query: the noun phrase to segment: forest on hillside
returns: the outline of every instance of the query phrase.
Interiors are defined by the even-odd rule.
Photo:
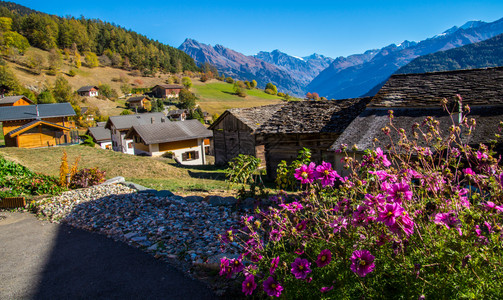
[[[55,49],[76,56],[75,63],[77,68],[81,58],[91,67],[97,64],[104,66],[110,66],[119,68],[140,70],[146,76],[155,74],[157,72],[170,73],[177,73],[185,71],[199,71],[198,67],[192,58],[182,51],[111,23],[108,23],[98,19],[92,19],[69,17],[64,18],[35,11],[15,3],[0,1],[0,17],[6,22],[11,23],[3,27],[2,44],[16,48],[22,53],[29,45],[49,51]],[[4,32],[8,32],[7,37]]]

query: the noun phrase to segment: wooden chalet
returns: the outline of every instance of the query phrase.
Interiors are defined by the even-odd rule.
[[[363,111],[370,98],[358,98],[353,99],[324,101],[306,101],[290,102],[284,105],[272,115],[270,119],[257,130],[256,134],[261,136],[265,149],[265,157],[268,177],[275,178],[278,164],[283,160],[289,163],[296,159],[300,150],[305,147],[312,151],[312,161],[319,163],[323,161],[332,161],[334,153],[327,150],[342,133],[355,117]]]
[[[180,85],[170,84],[160,84],[162,85],[157,85],[153,87],[151,93],[154,97],[159,98],[176,98],[178,97],[180,92],[184,87]]]
[[[257,129],[271,118],[273,114],[277,112],[285,104],[278,104],[276,105],[270,105],[248,108],[238,108],[226,110],[209,128],[213,133],[215,164],[221,165],[227,163],[233,158],[241,154],[252,155],[261,159],[263,167],[266,161],[263,142],[260,136],[256,136]]]
[[[34,104],[31,100],[26,97],[22,95],[18,95],[20,96],[9,96],[1,98],[0,99],[0,107],[9,106],[17,106],[30,105]]]
[[[140,95],[142,96],[135,96],[128,98],[126,102],[127,102],[130,108],[135,108],[146,109],[146,103],[150,102],[150,98],[146,96]]]
[[[12,147],[31,148],[53,146],[63,144],[75,143],[79,140],[74,121],[70,119],[76,115],[72,107],[69,103],[57,103],[55,104],[29,105],[4,107],[0,107],[0,120],[3,126],[3,131],[6,147]]]
[[[468,117],[476,119],[477,124],[471,135],[461,134],[463,142],[477,147],[481,143],[487,143],[494,138],[494,134],[498,133],[498,123],[503,120],[503,67],[494,68],[463,70],[417,74],[407,74],[393,75],[370,102],[367,107],[348,127],[330,148],[334,151],[339,149],[341,144],[345,144],[351,147],[355,144],[359,150],[354,154],[359,155],[365,150],[378,147],[385,149],[391,139],[383,133],[381,129],[389,125],[388,111],[393,109],[393,123],[396,128],[403,128],[410,134],[414,123],[422,124],[426,117],[431,116],[440,122],[440,130],[447,135],[452,122],[459,122],[459,104],[457,94],[462,97],[462,106],[468,104],[471,109]],[[453,112],[450,116],[442,107],[440,101],[444,98],[448,100],[448,107]],[[391,138],[396,142],[399,137],[395,132],[391,131]],[[335,162],[338,163],[343,154],[336,154]]]
[[[126,139],[132,139],[134,143],[135,154],[145,154],[151,156],[160,156],[168,152],[172,153],[174,159],[182,164],[189,165],[202,165],[207,163],[206,156],[206,147],[209,147],[209,138],[212,138],[213,133],[197,120],[188,120],[183,122],[166,122],[133,126],[126,135]]]
[[[97,97],[99,94],[99,88],[96,86],[83,86],[77,90],[77,92],[80,96]]]
[[[172,110],[168,112],[167,117],[172,121],[185,121],[189,113],[190,112],[186,109],[179,109],[177,110]]]

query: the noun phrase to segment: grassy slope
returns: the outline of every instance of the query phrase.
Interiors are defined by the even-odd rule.
[[[227,108],[250,107],[278,103],[282,101],[280,97],[267,94],[261,90],[256,89],[246,90],[248,95],[244,98],[242,98],[234,94],[233,85],[231,84],[213,80],[203,83],[193,79],[194,86],[190,89],[200,98],[198,102],[203,110],[207,111],[211,114],[217,113],[219,114],[223,113]]]
[[[2,124],[0,121],[0,146],[3,145],[4,145],[4,138]]]
[[[32,149],[12,148],[0,148],[0,155],[8,159],[19,163],[29,168],[33,171],[55,176],[59,176],[60,159],[64,150],[68,151],[68,164],[71,166],[76,158],[80,156],[79,168],[89,168],[98,166],[101,170],[105,170],[107,178],[122,176],[131,181],[156,189],[166,189],[181,192],[220,190],[227,188],[223,171],[212,166],[177,167],[173,160],[158,158],[134,156],[116,152],[83,146],[66,146],[58,147]]]
[[[200,82],[197,78],[192,78],[194,86],[191,89],[200,99],[199,103],[202,109],[212,114],[216,113],[220,114],[227,109],[237,107],[249,107],[277,103],[281,102],[280,97],[269,95],[260,90],[247,90],[248,96],[244,98],[234,95],[232,84],[225,83],[215,80],[211,80],[205,83]],[[118,92],[119,96],[123,96],[119,89],[122,82],[118,81],[119,78],[126,78],[128,83],[134,87],[152,87],[158,84],[164,84],[170,75],[166,74],[159,74],[155,77],[148,77],[134,76],[129,72],[124,70],[108,67],[88,68],[83,66],[76,70],[77,75],[73,77],[66,75],[72,67],[68,61],[64,60],[61,68],[61,72],[75,91],[83,85],[91,85],[108,84]],[[26,86],[41,92],[45,86],[53,84],[57,77],[48,75],[43,72],[39,75],[35,75],[28,70],[23,65],[11,62],[6,62],[14,72],[21,83]],[[118,115],[124,108],[124,100],[120,100],[116,102],[91,98],[86,98],[85,102],[80,105],[91,107],[96,105],[104,115]],[[48,52],[35,48],[29,48],[23,56],[17,59],[20,61],[27,61],[34,55],[42,56],[44,60],[44,67],[48,67]]]

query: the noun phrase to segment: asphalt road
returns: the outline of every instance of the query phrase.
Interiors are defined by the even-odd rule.
[[[66,226],[38,220],[31,213],[0,212],[0,299],[213,299],[217,298],[206,286],[185,276],[179,271],[165,263],[137,249],[120,242],[116,242],[104,236]]]

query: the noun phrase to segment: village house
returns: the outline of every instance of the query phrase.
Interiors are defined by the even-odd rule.
[[[150,101],[150,98],[146,96],[142,95],[140,96],[135,96],[128,98],[126,102],[128,103],[129,107],[130,108],[135,109],[146,109],[147,105]]]
[[[163,113],[158,112],[154,113],[149,113],[128,115],[112,116],[110,117],[105,126],[105,128],[110,129],[111,133],[112,143],[112,147],[114,151],[121,152],[134,155],[134,144],[132,139],[126,138],[126,134],[132,126],[138,125],[151,124],[165,122],[169,122]]]
[[[188,115],[188,110],[186,109],[180,109],[176,110],[173,110],[169,111],[167,115],[170,120],[173,121],[185,121]]]
[[[134,148],[135,154],[145,154],[151,156],[160,156],[166,153],[170,153],[179,163],[186,165],[202,165],[207,163],[205,147],[209,147],[209,140],[212,136],[212,132],[197,120],[188,120],[184,122],[168,122],[151,124],[137,125],[133,126],[127,133],[126,138],[134,140]]]
[[[97,97],[99,95],[98,90],[100,89],[96,86],[83,86],[77,90],[78,95],[83,96],[93,97]]]
[[[284,104],[278,104],[247,108],[236,108],[226,110],[209,128],[213,133],[215,164],[220,165],[228,163],[233,158],[240,154],[251,155],[261,159],[262,166],[265,166],[265,158],[264,145],[261,136],[257,136],[256,132],[258,128],[269,120],[273,114],[277,112]]]
[[[34,104],[31,100],[26,97],[22,95],[17,95],[19,96],[9,96],[1,98],[0,99],[0,107],[9,106],[15,106],[30,105]]]
[[[178,98],[180,92],[184,87],[180,85],[172,84],[160,84],[162,85],[157,85],[152,88],[151,93],[154,97],[159,98]]]
[[[3,132],[6,146],[10,147],[31,148],[53,146],[78,142],[78,133],[74,122],[71,117],[77,116],[70,103],[56,103],[54,104],[28,105],[0,107],[0,122],[2,122]]]
[[[265,150],[265,158],[268,178],[275,178],[278,164],[283,160],[290,163],[297,158],[298,152],[304,148],[310,149],[312,154],[312,161],[319,163],[323,161],[333,161],[333,153],[327,150],[342,133],[355,117],[363,111],[370,97],[340,100],[322,101],[300,101],[290,102],[284,105],[271,116],[255,133],[261,137]]]
[[[374,97],[367,107],[348,127],[331,147],[332,152],[340,149],[341,144],[347,144],[351,149],[354,145],[359,149],[353,153],[359,158],[365,150],[379,147],[384,150],[392,138],[395,142],[399,139],[398,134],[392,130],[389,137],[380,130],[389,125],[388,111],[393,110],[393,125],[397,128],[403,128],[410,137],[414,123],[422,124],[426,117],[431,116],[440,122],[440,129],[446,136],[450,126],[460,121],[460,112],[457,94],[462,97],[462,106],[468,104],[471,110],[468,117],[476,119],[477,125],[470,136],[462,132],[461,136],[463,142],[476,147],[481,143],[488,143],[498,131],[498,123],[503,120],[503,67],[494,68],[463,70],[417,74],[407,74],[393,75]],[[444,98],[448,100],[448,107],[453,112],[450,116],[442,107],[440,101]],[[336,154],[335,159],[338,171],[342,171],[341,159],[344,154]]]
[[[99,122],[97,127],[89,127],[86,133],[88,135],[92,137],[94,142],[99,145],[102,149],[112,150],[111,132],[109,128],[105,128],[106,123],[103,122]]]

